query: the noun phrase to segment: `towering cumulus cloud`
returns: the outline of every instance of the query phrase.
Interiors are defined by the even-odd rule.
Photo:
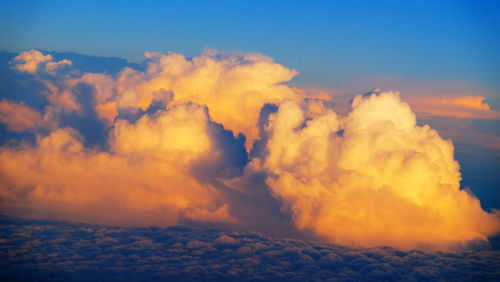
[[[196,220],[234,222],[220,194],[212,186],[199,183],[191,175],[190,166],[197,160],[208,154],[218,154],[213,145],[214,137],[208,128],[209,118],[205,109],[198,105],[177,105],[169,110],[161,110],[152,115],[144,115],[134,125],[125,120],[117,120],[111,133],[110,152],[101,152],[83,146],[80,134],[71,128],[58,129],[46,136],[38,138],[35,146],[25,146],[21,148],[3,148],[0,152],[0,170],[4,178],[0,187],[5,209],[12,213],[28,216],[49,217],[105,223],[124,224],[155,224],[163,226],[178,224],[180,219],[185,218]]]
[[[483,211],[478,200],[460,188],[459,164],[453,159],[453,146],[450,141],[441,139],[438,134],[427,126],[417,126],[414,115],[407,104],[401,102],[397,93],[378,93],[356,96],[352,101],[352,110],[342,123],[335,113],[328,110],[316,117],[308,117],[298,104],[288,101],[281,104],[278,112],[270,117],[268,149],[269,155],[264,165],[271,173],[267,180],[274,195],[282,199],[286,209],[291,211],[295,224],[299,229],[311,231],[332,242],[344,244],[369,246],[390,245],[405,248],[452,248],[476,241],[487,240],[487,236],[498,232],[500,225],[498,210],[493,215]]]
[[[288,81],[298,73],[273,62],[270,58],[258,54],[236,55],[222,55],[207,51],[205,53],[190,60],[179,54],[145,53],[148,60],[146,72],[135,71],[129,68],[124,70],[113,84],[103,76],[86,74],[82,79],[96,85],[100,85],[101,89],[109,88],[109,91],[99,91],[97,110],[100,116],[111,121],[116,117],[121,109],[134,109],[147,110],[150,105],[169,93],[173,93],[173,98],[169,106],[191,102],[208,106],[210,113],[214,120],[237,133],[244,133],[247,139],[246,144],[247,148],[251,147],[258,134],[257,123],[261,107],[267,103],[278,103],[285,98],[298,99],[297,93],[292,89],[279,83]]]
[[[107,224],[168,226],[187,223],[215,224],[264,231],[279,228],[294,235],[319,238],[336,243],[365,246],[388,245],[406,248],[447,249],[485,240],[500,230],[500,214],[484,212],[476,198],[460,188],[459,164],[453,159],[453,145],[427,126],[417,126],[412,112],[396,93],[374,93],[353,98],[351,112],[345,117],[339,116],[322,102],[331,98],[325,93],[313,93],[283,85],[298,73],[260,54],[224,54],[208,51],[190,60],[179,54],[146,53],[145,69],[126,67],[116,74],[81,72],[74,63],[66,59],[56,61],[52,55],[32,50],[20,54],[11,61],[11,70],[34,86],[31,99],[2,100],[0,104],[2,128],[11,138],[0,147],[0,212],[15,216],[62,219]]]

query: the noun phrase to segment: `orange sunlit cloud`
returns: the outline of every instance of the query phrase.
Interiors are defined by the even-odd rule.
[[[44,55],[38,50],[32,50],[27,52],[23,52],[14,58],[15,63],[14,68],[22,72],[26,72],[31,74],[35,74],[38,71],[42,70],[51,73],[64,66],[69,66],[73,63],[66,59],[59,61],[54,61],[52,56],[50,54]]]
[[[61,128],[44,137],[39,137],[35,146],[26,146],[22,148],[2,148],[0,152],[0,167],[3,177],[0,187],[0,194],[4,200],[3,210],[12,215],[38,217],[51,216],[61,219],[87,221],[110,224],[153,224],[164,226],[178,224],[182,218],[199,219],[205,221],[218,221],[233,222],[237,221],[230,215],[219,192],[209,185],[200,183],[191,176],[190,165],[204,155],[212,153],[212,140],[207,128],[208,116],[204,109],[195,105],[179,105],[168,111],[161,111],[152,116],[143,116],[135,125],[121,119],[117,121],[111,135],[112,152],[102,152],[84,148],[76,131],[70,128]]]
[[[417,126],[414,115],[408,104],[401,102],[398,93],[379,92],[353,98],[350,112],[333,111],[328,92],[294,88],[281,83],[291,80],[298,72],[276,63],[270,58],[259,54],[217,54],[210,50],[189,60],[180,54],[146,53],[147,68],[143,71],[126,68],[115,75],[76,72],[63,74],[55,71],[60,66],[72,66],[70,61],[55,62],[51,56],[32,49],[14,58],[13,68],[21,72],[27,72],[47,87],[43,93],[48,103],[43,113],[38,113],[21,103],[2,102],[1,122],[14,132],[39,126],[51,132],[36,132],[36,144],[14,144],[0,148],[0,195],[3,200],[2,211],[10,215],[29,217],[44,217],[110,224],[171,226],[187,220],[243,225],[249,223],[236,215],[243,209],[234,200],[234,193],[243,200],[257,188],[265,189],[281,204],[279,211],[291,216],[292,223],[300,232],[331,242],[360,246],[388,245],[404,248],[453,249],[475,241],[486,241],[487,237],[500,231],[499,211],[483,212],[477,198],[460,189],[460,168],[453,156],[454,147],[451,141],[442,139],[430,126]],[[426,103],[436,104],[434,113],[451,112],[455,117],[460,110],[495,118],[495,112],[482,102],[482,97],[433,101],[417,100],[410,104],[419,113]],[[83,118],[88,112],[105,124],[106,144],[102,147],[85,145],[84,136],[74,128],[61,125],[69,112]],[[265,114],[265,106],[272,103],[279,111]],[[260,187],[251,186],[262,175],[266,176]],[[248,183],[252,190],[229,185]],[[235,161],[234,152],[243,153]],[[22,120],[15,112],[25,113]],[[239,133],[244,134],[247,140],[237,137]],[[255,212],[253,207],[242,212]],[[258,144],[263,148],[253,152]],[[249,153],[256,155],[248,161]]]
[[[22,103],[15,103],[4,100],[0,102],[0,123],[5,124],[8,130],[13,131],[19,132],[24,131],[33,127],[40,124],[42,120],[42,117],[40,113]]]
[[[419,116],[445,116],[461,118],[490,119],[500,119],[500,112],[498,111],[492,110],[488,104],[484,102],[485,98],[484,96],[460,96],[458,97],[409,97],[405,99]]]
[[[331,95],[326,91],[321,89],[307,88],[301,88],[293,87],[292,89],[296,92],[298,93],[305,98],[320,100],[327,101],[331,101]]]
[[[491,108],[487,102],[488,98],[497,96],[497,93],[489,91],[478,91],[479,86],[470,82],[460,81],[439,81],[427,79],[423,79],[383,76],[370,76],[341,82],[333,88],[327,88],[327,92],[332,93],[333,100],[339,106],[334,109],[340,112],[345,110],[345,106],[352,97],[352,93],[362,93],[367,89],[377,88],[390,90],[400,92],[402,100],[410,104],[417,117],[443,116],[461,118],[486,119],[500,119],[500,112]]]
[[[243,55],[223,54],[222,59],[216,59],[213,51],[207,50],[200,56],[188,60],[183,55],[173,53],[163,54],[146,52],[147,70],[143,72],[125,68],[116,79],[108,75],[87,73],[77,78],[63,78],[55,85],[49,81],[43,81],[49,89],[49,101],[62,109],[80,111],[73,95],[69,92],[80,83],[91,85],[96,93],[96,110],[100,117],[107,120],[110,126],[120,109],[140,109],[145,110],[156,100],[172,100],[169,106],[191,102],[208,106],[210,114],[215,121],[238,133],[244,133],[247,139],[246,145],[249,150],[258,136],[257,123],[261,107],[267,103],[278,103],[284,99],[300,99],[308,94],[281,84],[292,79],[298,72],[276,63],[269,57],[253,53]],[[34,74],[40,63],[54,63],[50,55],[44,56],[38,51],[32,50],[16,56],[14,68]],[[325,99],[326,93],[316,93],[313,98]],[[170,98],[168,92],[176,93]]]
[[[284,207],[290,210],[297,228],[311,231],[334,243],[366,246],[389,245],[405,249],[418,248],[439,249],[456,247],[475,240],[483,240],[500,230],[499,213],[490,214],[482,210],[479,202],[475,197],[460,189],[459,164],[454,160],[452,143],[439,137],[438,133],[427,126],[416,126],[415,117],[406,103],[401,103],[397,93],[374,93],[366,97],[358,96],[353,99],[351,113],[344,120],[343,137],[336,133],[341,129],[341,119],[332,110],[307,121],[305,127],[297,130],[306,117],[299,105],[290,101],[281,104],[278,113],[271,116],[270,139],[268,144],[269,156],[263,166],[271,171],[268,182],[275,196],[282,198]]]

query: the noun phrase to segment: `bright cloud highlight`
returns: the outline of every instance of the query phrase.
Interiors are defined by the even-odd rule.
[[[382,93],[355,96],[352,102],[352,110],[342,123],[332,110],[313,118],[308,118],[298,104],[288,101],[281,104],[278,112],[270,117],[268,149],[269,155],[263,166],[271,171],[268,182],[274,194],[283,200],[284,208],[291,212],[296,225],[299,229],[310,230],[332,242],[343,244],[368,246],[391,245],[406,249],[415,248],[451,248],[477,240],[486,240],[487,236],[497,233],[500,227],[499,213],[490,214],[482,210],[479,202],[475,197],[460,189],[459,165],[453,158],[453,146],[451,142],[440,138],[437,132],[426,126],[416,126],[415,117],[406,103],[401,102],[397,93]]]
[[[14,68],[22,72],[25,72],[30,74],[34,74],[39,71],[43,71],[48,72],[53,74],[57,69],[66,66],[71,66],[72,62],[66,59],[59,61],[54,61],[52,56],[50,54],[44,55],[38,50],[32,50],[20,53],[19,55],[14,58]]]
[[[451,249],[481,242],[500,231],[499,212],[486,213],[474,196],[460,189],[459,165],[454,159],[452,142],[444,139],[428,126],[417,126],[414,115],[407,104],[401,102],[397,93],[379,92],[353,98],[351,112],[344,116],[333,112],[327,92],[299,89],[282,84],[291,80],[298,72],[274,62],[271,58],[258,54],[220,53],[208,51],[189,60],[180,54],[147,53],[144,70],[127,67],[115,74],[81,72],[68,60],[55,61],[51,55],[32,50],[20,54],[11,62],[13,71],[21,72],[43,86],[43,90],[32,94],[45,101],[41,112],[20,103],[5,100],[0,103],[0,120],[9,131],[20,132],[31,129],[35,142],[19,140],[0,147],[0,183],[1,211],[14,216],[63,219],[105,224],[170,226],[187,222],[222,225],[251,229],[255,226],[264,229],[278,228],[270,218],[285,220],[303,235],[337,243],[359,246],[387,245],[405,248]],[[480,101],[452,101],[454,106],[489,111]],[[259,213],[258,220],[244,214]]]
[[[118,119],[111,134],[110,142],[111,152],[101,152],[83,147],[80,134],[71,128],[58,129],[45,137],[38,137],[36,145],[19,148],[3,148],[0,152],[0,170],[4,176],[0,188],[0,192],[5,201],[2,210],[19,216],[44,217],[52,217],[69,220],[132,225],[153,224],[163,226],[179,224],[184,217],[195,220],[234,222],[220,193],[210,186],[199,182],[191,176],[191,164],[206,154],[218,154],[211,151],[213,141],[208,128],[209,118],[205,109],[192,103],[191,105],[178,105],[167,111],[163,110],[151,115],[145,115],[134,124]]]

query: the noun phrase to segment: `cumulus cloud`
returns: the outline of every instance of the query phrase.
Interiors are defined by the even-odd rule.
[[[258,54],[221,54],[210,51],[189,60],[179,54],[146,53],[146,67],[144,71],[127,68],[112,76],[104,73],[54,72],[56,65],[63,65],[65,61],[55,62],[52,56],[33,50],[16,56],[12,62],[14,70],[30,73],[46,87],[41,93],[48,102],[44,109],[45,130],[38,132],[36,144],[1,148],[2,171],[6,176],[2,182],[2,195],[9,203],[3,208],[8,214],[44,216],[104,223],[117,222],[128,224],[151,224],[170,225],[185,219],[198,221],[235,223],[240,221],[231,215],[230,206],[222,193],[211,185],[217,177],[234,177],[247,161],[247,153],[243,146],[251,147],[257,131],[257,124],[261,107],[270,102],[280,102],[283,98],[298,99],[302,94],[280,83],[291,79],[297,72],[275,63],[268,57]],[[105,136],[100,148],[92,147],[95,131],[103,131],[96,136]],[[122,211],[102,216],[102,210],[115,209]],[[33,159],[38,161],[38,166],[32,166]]]
[[[0,123],[4,123],[8,130],[18,132],[24,131],[28,129],[32,128],[41,123],[42,117],[40,113],[26,105],[22,102],[20,103],[16,103],[4,100],[0,101]]]
[[[163,110],[151,115],[145,115],[134,124],[119,119],[111,133],[110,152],[102,152],[84,147],[79,133],[71,128],[58,129],[45,137],[38,137],[36,145],[19,148],[3,147],[0,151],[0,170],[3,174],[0,192],[4,202],[2,209],[9,214],[20,216],[49,217],[105,223],[134,224],[154,224],[165,226],[179,223],[182,218],[204,221],[214,221],[235,222],[221,196],[211,185],[199,183],[192,175],[191,166],[195,161],[208,154],[220,154],[212,143],[216,141],[208,129],[209,118],[206,109],[194,104],[176,106],[168,110]]]
[[[134,107],[146,110],[153,100],[154,93],[163,90],[173,91],[173,100],[172,105],[191,101],[208,107],[211,115],[215,121],[222,124],[236,133],[244,133],[247,139],[247,148],[251,147],[258,134],[258,130],[256,126],[259,115],[260,109],[265,103],[278,103],[286,98],[295,98],[299,97],[291,88],[280,83],[288,81],[295,76],[297,72],[275,63],[268,57],[258,54],[237,55],[233,54],[220,54],[207,51],[200,56],[188,60],[180,54],[171,53],[167,54],[153,53],[145,53],[148,60],[146,73],[129,70],[125,70],[118,79],[119,87],[124,94],[118,101],[118,107]]]
[[[498,212],[488,213],[482,210],[477,199],[460,188],[459,164],[453,159],[453,145],[427,126],[417,126],[411,109],[393,93],[381,93],[353,98],[351,113],[342,116],[333,111],[329,95],[324,91],[293,88],[283,83],[291,80],[298,72],[274,62],[271,58],[258,54],[217,53],[209,50],[199,56],[189,59],[180,54],[146,53],[145,69],[127,67],[114,74],[84,72],[62,68],[73,64],[66,60],[55,61],[52,55],[33,50],[19,54],[11,63],[15,71],[26,72],[44,88],[38,94],[45,103],[35,111],[22,103],[2,101],[0,119],[10,131],[22,131],[33,128],[33,141],[11,142],[0,147],[0,183],[1,211],[14,216],[61,219],[107,224],[168,226],[187,223],[224,225],[246,230],[254,229],[272,234],[319,238],[341,244],[368,246],[387,245],[408,248],[447,249],[486,239],[500,230]],[[235,239],[222,236],[214,243],[227,246]],[[338,263],[334,255],[321,260],[325,265]],[[256,248],[242,247],[238,253],[252,253]],[[301,255],[299,261],[308,262],[309,258]],[[456,105],[471,105],[455,101]],[[113,240],[102,240],[103,245]]]
[[[42,80],[48,89],[47,94],[49,102],[61,109],[80,112],[79,104],[75,100],[74,90],[80,84],[89,85],[95,93],[95,109],[100,118],[105,119],[110,126],[120,112],[126,110],[145,111],[157,101],[170,102],[169,106],[191,102],[207,106],[214,121],[237,133],[245,133],[247,150],[251,148],[258,135],[257,123],[261,107],[268,103],[278,103],[285,99],[299,99],[310,94],[281,84],[292,79],[298,72],[276,63],[270,58],[259,54],[223,54],[208,50],[201,55],[188,60],[183,55],[174,53],[163,54],[146,52],[147,63],[145,72],[126,67],[115,77],[104,74],[87,73],[77,76],[63,76],[55,81],[46,79]],[[15,69],[35,74],[40,64],[49,72],[65,64],[71,65],[71,61],[66,60],[54,62],[51,55],[43,55],[40,51],[33,50],[19,54],[13,61]]]
[[[50,54],[44,55],[40,51],[31,49],[30,51],[22,52],[14,58],[14,68],[21,72],[25,72],[30,74],[34,74],[40,71],[48,72],[49,73],[54,74],[56,70],[62,67],[67,66],[72,66],[72,61],[65,59],[58,61],[54,61],[52,56]]]
[[[331,109],[314,118],[307,118],[304,110],[296,102],[288,101],[281,104],[278,112],[270,116],[268,150],[269,154],[263,166],[271,172],[268,182],[275,196],[280,197],[283,201],[284,208],[292,213],[294,222],[299,229],[312,231],[324,238],[336,243],[367,246],[388,245],[404,248],[452,248],[477,240],[485,240],[500,230],[500,220],[498,210],[490,214],[482,210],[479,202],[475,197],[460,189],[459,164],[453,159],[453,145],[427,126],[417,126],[414,115],[407,104],[401,102],[397,93],[381,92],[355,96],[352,102],[352,111],[342,121]]]

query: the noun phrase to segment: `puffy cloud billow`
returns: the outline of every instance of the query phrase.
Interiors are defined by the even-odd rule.
[[[1,191],[4,199],[4,210],[36,217],[56,217],[102,223],[171,225],[178,223],[180,216],[208,221],[235,221],[229,214],[227,205],[220,198],[220,193],[208,184],[199,183],[192,175],[191,167],[195,162],[208,154],[210,159],[215,161],[222,154],[212,143],[216,142],[216,132],[209,132],[209,119],[206,109],[194,104],[176,106],[169,110],[161,110],[151,115],[144,115],[133,124],[123,120],[118,120],[110,132],[110,152],[105,152],[83,147],[82,136],[72,128],[57,129],[47,136],[38,138],[35,145],[26,145],[21,148],[2,148],[0,155],[0,165],[3,176]]]
[[[264,167],[270,171],[268,182],[274,195],[282,199],[284,207],[292,213],[295,224],[299,229],[310,230],[330,241],[341,244],[370,246],[389,245],[406,249],[415,248],[450,248],[476,241],[481,241],[496,233],[500,227],[498,210],[491,214],[483,211],[477,198],[460,188],[459,164],[453,159],[453,146],[451,141],[440,138],[437,132],[426,126],[417,126],[414,115],[407,104],[401,102],[397,93],[374,92],[354,97],[352,101],[352,110],[347,117],[340,119],[332,110],[326,110],[323,114],[308,118],[307,111],[294,102],[286,101],[280,105],[278,112],[270,116],[268,152]]]
[[[487,238],[500,232],[500,217],[498,211],[483,211],[477,198],[460,187],[460,166],[454,159],[452,141],[443,139],[428,126],[418,126],[410,107],[400,100],[397,93],[376,91],[354,97],[348,115],[338,115],[331,108],[331,102],[325,93],[313,93],[285,85],[298,73],[260,54],[229,54],[206,51],[200,56],[189,59],[180,54],[147,53],[143,68],[126,66],[115,74],[83,72],[70,60],[31,50],[14,57],[9,64],[12,72],[33,85],[33,91],[18,98],[2,99],[0,118],[9,139],[0,148],[0,182],[1,212],[11,216],[59,219],[104,224],[170,226],[180,224],[204,224],[310,238],[351,246],[378,246],[385,245],[407,249],[413,248],[447,250],[487,244]],[[190,246],[204,245],[196,242]]]

